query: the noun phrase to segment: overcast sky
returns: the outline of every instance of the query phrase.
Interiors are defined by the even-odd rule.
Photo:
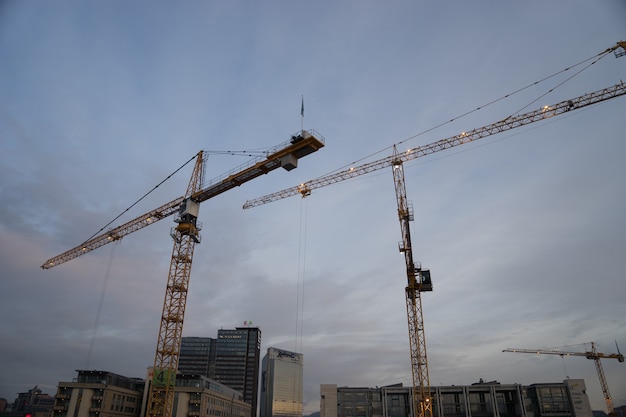
[[[83,242],[199,151],[252,151],[282,143],[301,127],[301,98],[305,104],[304,129],[317,129],[327,142],[324,149],[303,159],[294,171],[278,170],[202,204],[203,239],[195,253],[183,335],[216,337],[218,328],[234,328],[249,320],[262,329],[262,353],[271,346],[304,353],[305,414],[319,409],[319,385],[372,386],[411,382],[404,288],[406,279],[392,174],[390,168],[318,190],[305,200],[295,197],[243,211],[244,202],[347,166],[386,157],[395,142],[404,150],[498,121],[521,110],[528,111],[619,83],[626,73],[626,59],[608,55],[587,69],[575,65],[626,39],[626,3],[622,0],[389,2],[363,1],[24,2],[0,1],[0,348],[0,396],[11,400],[36,385],[54,395],[58,381],[69,381],[84,367],[142,378],[153,360],[172,244],[169,232],[174,220],[170,218],[48,271],[39,267],[46,260]],[[626,290],[624,284],[626,245],[626,147],[624,118],[626,98],[620,97],[589,108],[405,164],[407,194],[415,210],[412,234],[415,260],[431,271],[435,291],[422,295],[431,386],[470,384],[480,379],[527,384],[584,377],[593,409],[605,409],[594,363],[581,357],[501,353],[507,347],[585,349],[580,343],[594,341],[604,354],[626,349]],[[192,170],[189,165],[121,218],[129,220],[183,194]],[[615,405],[626,404],[626,364],[608,359],[602,362]],[[207,179],[248,161],[246,156],[213,154],[208,159]],[[486,104],[570,67],[567,71],[490,106]],[[418,135],[453,118],[454,122]]]

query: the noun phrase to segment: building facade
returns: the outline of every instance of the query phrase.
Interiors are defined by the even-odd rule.
[[[0,399],[0,417],[52,417],[52,412],[54,404],[54,397],[42,392],[43,391],[36,386],[27,392],[18,393],[18,395],[12,405],[9,405],[6,399]],[[6,412],[8,408],[11,412]]]
[[[201,375],[188,375],[182,374],[177,375],[173,411],[173,417],[249,417],[251,414],[251,405],[244,401],[243,394],[226,386]]]
[[[526,387],[526,393],[527,409],[531,411],[533,416],[570,416],[581,417],[592,416],[592,410],[586,392],[586,387],[583,379],[569,379],[560,384],[549,383],[535,384]]]
[[[86,371],[78,370],[78,377],[71,382],[59,382],[53,408],[53,417],[139,417],[142,409],[142,400],[145,382],[143,379],[129,378],[106,371]]]
[[[202,375],[215,380],[216,344],[216,339],[207,337],[182,337],[178,368],[178,373],[187,374]]]
[[[497,381],[476,383],[469,385],[431,387],[433,406],[433,417],[592,417],[591,409],[583,379],[570,379],[560,383],[523,385],[517,384],[501,384]],[[412,387],[404,387],[400,384],[377,388],[339,387],[333,384],[322,384],[320,388],[320,417],[411,417],[415,415],[412,404]]]
[[[143,379],[129,378],[104,371],[78,371],[78,377],[71,382],[59,382],[53,410],[53,417],[140,417],[145,415],[147,402],[150,396],[149,385]],[[172,417],[249,417],[251,413],[251,405],[245,401],[242,393],[201,375],[178,374],[176,380]]]
[[[251,405],[251,417],[256,417],[258,399],[260,368],[261,329],[255,327],[238,327],[234,329],[222,329],[218,330],[216,349],[215,372],[215,379],[219,382],[242,393],[245,401]]]
[[[260,417],[301,417],[303,409],[303,354],[270,347],[262,361],[261,391],[260,402]]]

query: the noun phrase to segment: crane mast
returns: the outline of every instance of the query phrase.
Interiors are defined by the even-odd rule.
[[[201,225],[198,221],[199,203],[190,197],[200,190],[203,181],[204,171],[204,163],[203,152],[197,155],[196,163],[190,180],[185,198],[181,204],[178,215],[175,219],[177,226],[173,228],[170,233],[174,241],[164,301],[163,305],[154,363],[146,416],[153,417],[170,417],[172,413],[176,373],[178,368],[179,351],[182,339],[182,334],[187,295],[195,246],[201,239],[200,235]]]
[[[603,392],[603,396],[609,415],[613,416],[615,413],[611,395],[609,391],[608,385],[600,359],[605,358],[616,359],[620,362],[624,362],[624,356],[619,352],[619,348],[617,354],[606,354],[597,352],[597,350],[594,342],[591,342],[591,351],[581,352],[571,352],[554,349],[522,349],[512,348],[504,349],[503,352],[524,353],[545,354],[560,355],[561,357],[568,356],[582,356],[594,361],[600,384]]]
[[[423,291],[433,291],[430,276],[430,271],[421,269],[421,265],[416,266],[413,257],[409,222],[415,220],[412,207],[407,200],[402,159],[397,158],[392,166],[397,202],[398,215],[403,239],[399,246],[400,252],[404,254],[406,267],[407,283],[405,290],[412,376],[413,384],[412,398],[414,411],[418,417],[432,417],[432,406],[423,315],[421,293]],[[394,146],[394,155],[398,156],[397,150]]]

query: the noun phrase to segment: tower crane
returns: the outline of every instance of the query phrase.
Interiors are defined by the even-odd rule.
[[[324,146],[324,138],[313,130],[308,131],[302,130],[292,136],[290,140],[273,148],[267,152],[265,158],[260,157],[232,172],[212,180],[203,189],[204,169],[204,155],[202,151],[197,154],[194,169],[185,195],[146,213],[122,225],[101,234],[69,250],[46,261],[41,267],[47,270],[116,240],[174,214],[176,225],[170,233],[174,241],[161,319],[146,416],[153,417],[171,417],[173,408],[175,380],[179,357],[187,295],[194,249],[201,239],[200,232],[202,225],[197,221],[200,203],[262,175],[281,167],[289,171],[297,167],[297,160],[316,151]]]
[[[399,247],[400,252],[404,254],[407,278],[407,284],[405,291],[411,363],[413,386],[413,408],[419,417],[432,417],[432,406],[428,368],[421,294],[424,291],[432,291],[432,284],[429,270],[422,270],[421,264],[414,264],[409,222],[414,220],[412,206],[407,202],[405,181],[402,161],[395,147],[394,149],[395,160],[392,164],[399,220],[403,239]]]
[[[304,198],[310,195],[313,190],[383,169],[392,167],[396,192],[397,205],[403,240],[400,247],[400,252],[404,253],[408,282],[405,291],[413,386],[413,409],[418,417],[432,417],[432,406],[421,297],[421,292],[432,291],[432,283],[429,270],[422,270],[421,266],[414,263],[410,238],[409,221],[413,220],[413,214],[406,200],[406,194],[403,169],[403,163],[441,151],[472,142],[483,138],[547,119],[624,95],[626,94],[626,84],[621,83],[526,113],[510,116],[500,121],[399,153],[394,145],[393,154],[384,158],[322,176],[289,188],[246,201],[242,208],[248,209],[299,194]],[[626,50],[626,42],[621,41],[602,53],[614,52],[617,58],[626,54],[617,51]]]
[[[560,355],[561,357],[568,356],[582,356],[594,361],[596,369],[598,375],[604,398],[609,415],[615,415],[615,412],[605,375],[602,366],[600,359],[605,358],[616,359],[620,362],[624,362],[624,356],[619,352],[619,348],[617,354],[606,354],[598,352],[594,342],[591,342],[591,351],[579,352],[563,351],[556,349],[520,349],[512,348],[504,349],[503,352],[524,353],[545,354]]]

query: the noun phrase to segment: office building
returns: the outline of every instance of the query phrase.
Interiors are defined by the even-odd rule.
[[[260,406],[260,417],[301,417],[303,408],[302,396],[303,386],[303,358],[302,354],[270,347],[262,361],[261,393]]]
[[[216,339],[207,337],[182,337],[178,368],[178,373],[187,374],[202,375],[215,380],[215,371]]]
[[[53,417],[144,417],[149,396],[149,385],[143,379],[129,378],[106,371],[78,371],[78,377],[72,382],[59,382],[53,410]],[[224,385],[200,375],[178,374],[176,380],[172,417],[249,417],[251,413],[251,405],[244,401],[243,394]]]
[[[251,405],[244,401],[243,394],[226,386],[201,375],[191,375],[179,374],[176,379],[175,396],[172,417],[249,417],[251,413]]]
[[[471,385],[443,386],[431,387],[433,405],[432,410],[433,417],[593,417],[583,379],[569,379],[561,383],[537,384],[526,386],[518,384],[501,384],[497,381],[487,382],[481,381]],[[377,388],[339,387],[333,384],[322,384],[320,388],[320,417],[413,417],[412,387],[404,387],[400,384]]]
[[[6,417],[12,416],[17,417],[29,416],[30,417],[51,417],[54,403],[54,397],[42,392],[43,391],[36,386],[27,392],[19,393],[11,408],[11,413],[7,413]],[[4,413],[8,405],[6,400],[0,399],[0,413]]]
[[[261,330],[256,327],[238,327],[234,329],[222,329],[218,330],[216,349],[215,372],[215,379],[219,382],[242,393],[245,401],[251,405],[251,417],[256,417],[258,399],[261,335]]]
[[[139,417],[142,409],[142,400],[145,382],[143,379],[129,378],[106,371],[92,371],[78,370],[78,377],[71,382],[59,382],[53,408],[53,417]]]
[[[592,410],[586,392],[586,387],[583,379],[567,379],[562,384],[556,383],[550,383],[534,384],[526,387],[527,401],[527,409],[531,409],[534,416],[571,415],[577,417],[583,417],[592,416]]]

